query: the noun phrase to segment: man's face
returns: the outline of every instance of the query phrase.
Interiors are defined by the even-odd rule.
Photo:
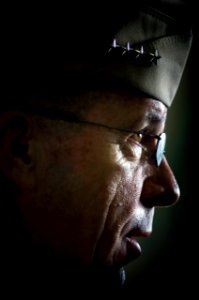
[[[73,124],[62,121],[58,121],[54,128],[39,132],[38,136],[37,157],[37,164],[35,170],[35,184],[36,188],[30,201],[22,199],[23,212],[36,241],[44,243],[57,255],[63,258],[67,261],[82,265],[88,265],[92,263],[110,266],[121,266],[140,256],[140,247],[136,239],[141,236],[147,236],[151,233],[154,213],[154,206],[167,206],[174,203],[179,195],[178,186],[165,158],[158,169],[150,160],[138,141],[130,133],[84,124]],[[88,121],[100,123],[119,128],[130,128],[135,131],[142,131],[146,133],[158,135],[164,131],[167,109],[161,102],[147,98],[135,97],[107,92],[106,94],[100,95],[102,101],[97,101],[83,117]],[[155,145],[156,140],[152,138],[151,143]]]

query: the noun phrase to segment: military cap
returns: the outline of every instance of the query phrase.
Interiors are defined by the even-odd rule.
[[[92,13],[92,8],[87,14],[68,10],[65,17],[58,20],[53,19],[52,15],[44,21],[42,16],[43,23],[39,22],[39,18],[29,20],[29,15],[20,28],[13,28],[9,40],[10,47],[6,54],[8,58],[5,64],[8,69],[7,74],[9,81],[15,83],[15,89],[31,93],[37,93],[40,89],[49,93],[66,93],[72,90],[87,89],[97,87],[124,88],[130,91],[135,89],[170,106],[174,98],[179,85],[192,43],[192,33],[189,25],[183,17],[168,14],[168,10],[164,10],[161,0],[151,4],[133,5],[132,9],[125,8],[125,12],[119,7],[111,12],[103,8]],[[9,50],[14,48],[16,51]]]
[[[101,71],[117,78],[158,100],[162,101],[166,106],[170,106],[173,100],[180,82],[190,49],[192,40],[190,30],[181,31],[176,21],[158,10],[149,7],[136,12],[131,20],[115,33],[112,44],[109,49],[109,53],[110,57],[115,55],[114,62],[115,63]]]

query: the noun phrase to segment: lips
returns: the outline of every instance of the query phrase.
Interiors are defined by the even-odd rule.
[[[138,230],[132,230],[125,236],[124,240],[126,244],[126,253],[125,264],[127,264],[131,261],[136,259],[140,256],[142,251],[141,248],[140,244],[138,243],[137,238],[142,237],[147,237],[151,234],[150,232],[146,232]]]
[[[137,258],[141,255],[141,249],[140,245],[135,238],[132,238],[126,237],[127,245],[127,252],[130,259],[131,257],[131,260],[133,260]]]

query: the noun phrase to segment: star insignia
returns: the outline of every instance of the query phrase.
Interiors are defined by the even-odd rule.
[[[143,45],[141,45],[138,47],[132,47],[132,46],[129,41],[128,43],[127,41],[126,46],[123,46],[117,43],[116,39],[113,39],[113,41],[109,48],[108,53],[112,53],[116,54],[117,51],[117,55],[122,56],[124,57],[128,55],[130,57],[131,57],[134,62],[143,65],[153,65],[151,64],[157,65],[158,61],[161,57],[157,49],[154,49],[154,51],[150,51],[150,52],[145,50]]]

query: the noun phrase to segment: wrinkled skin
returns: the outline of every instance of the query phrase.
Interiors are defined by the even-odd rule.
[[[30,125],[31,133],[26,140],[28,160],[24,163],[19,163],[11,168],[10,177],[15,183],[18,189],[17,199],[19,208],[34,242],[39,245],[43,245],[55,255],[67,263],[81,266],[96,265],[113,268],[122,266],[141,255],[136,240],[140,236],[147,236],[151,233],[155,206],[168,206],[174,204],[179,198],[179,188],[165,157],[158,169],[147,157],[140,145],[131,138],[131,134],[94,126],[78,124],[69,124],[63,121],[59,121],[54,125],[42,130],[34,125]],[[138,131],[147,128],[147,132],[154,134],[159,134],[164,131],[167,109],[161,102],[152,99],[139,96],[134,97],[120,94],[108,93],[88,111],[84,113],[84,119],[120,128],[131,128]]]

